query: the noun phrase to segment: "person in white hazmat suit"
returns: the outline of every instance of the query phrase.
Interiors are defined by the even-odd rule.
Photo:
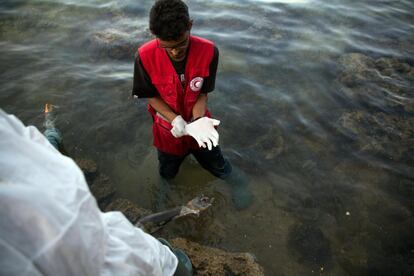
[[[152,236],[135,227],[119,212],[111,212],[103,213],[98,209],[96,201],[90,192],[82,172],[73,160],[59,153],[34,126],[25,127],[15,116],[7,114],[0,108],[0,275],[173,275],[176,271],[178,261],[172,251]]]

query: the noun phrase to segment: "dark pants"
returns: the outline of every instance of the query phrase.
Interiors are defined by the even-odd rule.
[[[200,150],[189,152],[194,156],[201,166],[215,176],[219,178],[224,179],[232,172],[232,168],[228,160],[224,158],[222,154],[219,146],[215,146],[211,151],[207,149],[201,148]],[[188,155],[182,156],[173,155],[162,152],[158,150],[159,172],[162,177],[166,179],[171,179],[175,177],[179,170],[180,165]]]

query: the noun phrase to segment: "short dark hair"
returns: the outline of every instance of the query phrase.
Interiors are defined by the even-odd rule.
[[[189,29],[190,19],[187,5],[183,1],[179,0],[157,0],[151,9],[150,13],[149,26],[151,31],[154,35],[162,40],[168,41],[172,40],[176,40],[180,38],[183,34],[183,33]]]

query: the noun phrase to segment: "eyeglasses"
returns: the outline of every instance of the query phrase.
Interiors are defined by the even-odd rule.
[[[162,46],[159,39],[158,40],[158,47],[166,50],[167,51],[177,50],[186,48],[188,46],[189,40],[189,33],[184,40],[171,47]]]

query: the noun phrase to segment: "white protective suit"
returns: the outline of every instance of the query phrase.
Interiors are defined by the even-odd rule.
[[[0,109],[0,275],[156,275],[173,275],[177,266],[177,259],[171,251],[157,240],[134,226],[119,212],[111,212],[103,213],[98,209],[96,201],[91,194],[81,171],[73,160],[59,153],[34,126],[25,127],[14,115],[8,115]]]

